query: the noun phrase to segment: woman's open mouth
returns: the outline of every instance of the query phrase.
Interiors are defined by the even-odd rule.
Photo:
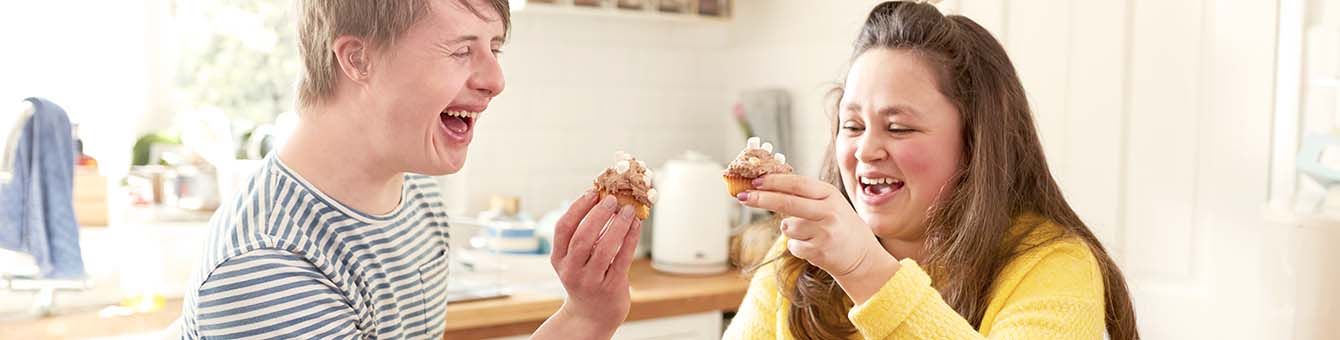
[[[467,144],[471,141],[473,132],[473,126],[480,113],[461,110],[447,110],[440,113],[440,119],[441,125],[450,142],[454,144]]]
[[[887,202],[892,199],[894,195],[904,187],[904,181],[888,177],[872,177],[858,176],[859,198],[869,206],[876,206]]]

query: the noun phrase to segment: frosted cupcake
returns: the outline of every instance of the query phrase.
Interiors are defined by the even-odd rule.
[[[658,194],[652,183],[653,172],[646,166],[645,162],[638,160],[626,153],[616,151],[617,163],[603,171],[594,181],[594,189],[603,195],[612,195],[616,197],[620,205],[631,205],[635,210],[635,214],[638,219],[644,220],[649,216],[651,207],[656,203]]]
[[[723,173],[723,178],[727,185],[730,196],[734,199],[739,193],[753,189],[752,181],[757,178],[768,174],[793,173],[793,168],[786,163],[785,155],[778,153],[773,153],[773,146],[769,143],[762,143],[760,138],[752,137],[747,140],[747,145],[735,159],[731,162]]]

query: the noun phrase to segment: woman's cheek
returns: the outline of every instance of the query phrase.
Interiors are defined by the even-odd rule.
[[[907,140],[897,142],[890,155],[895,161],[914,197],[914,201],[921,202],[930,202],[952,175],[954,170],[954,157],[932,144],[922,140]]]
[[[855,143],[848,137],[839,135],[835,142],[835,156],[844,184],[850,187],[844,189],[850,191],[854,190],[855,178],[852,178],[856,164],[855,149]]]

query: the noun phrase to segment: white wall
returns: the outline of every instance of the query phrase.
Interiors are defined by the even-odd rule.
[[[828,117],[830,109],[825,106],[827,92],[841,82],[851,51],[851,46],[869,10],[877,1],[829,1],[819,2],[803,0],[737,0],[729,56],[733,64],[726,76],[731,94],[750,89],[780,87],[790,92],[793,103],[792,109],[795,144],[787,157],[802,174],[816,175],[821,164],[820,159],[829,140],[827,133],[831,123]]]
[[[168,116],[166,88],[173,65],[164,61],[157,49],[167,32],[161,31],[168,8],[166,0],[115,2],[79,0],[56,0],[52,1],[10,1],[0,5],[0,33],[5,45],[0,56],[0,65],[4,65],[5,73],[0,83],[0,109],[8,110],[25,97],[35,96],[49,98],[63,107],[75,122],[81,124],[87,152],[98,157],[105,169],[123,168],[129,164],[130,148],[139,132],[162,126],[160,121],[147,121],[141,118]]]
[[[1136,301],[1143,333],[1151,338],[1258,338],[1268,334],[1259,312],[1267,307],[1262,286],[1268,268],[1261,262],[1269,248],[1261,241],[1270,233],[1261,216],[1267,193],[1271,115],[1273,106],[1276,11],[1275,2],[1235,3],[1189,0],[1182,1],[1045,4],[1012,0],[1001,9],[1005,19],[996,29],[1005,39],[1033,101],[1052,168],[1071,201],[1120,258]]]
[[[545,11],[536,5],[513,15],[514,28],[501,60],[508,85],[481,118],[465,169],[459,174],[447,177],[448,187],[468,193],[447,203],[459,213],[473,213],[486,208],[490,194],[521,196],[524,210],[537,216],[580,194],[604,168],[615,162],[614,151],[625,150],[655,167],[689,149],[704,152],[719,162],[726,161],[725,140],[731,96],[726,90],[724,72],[731,66],[721,52],[729,45],[729,23],[715,20],[683,20],[652,17],[585,14],[580,11]]]

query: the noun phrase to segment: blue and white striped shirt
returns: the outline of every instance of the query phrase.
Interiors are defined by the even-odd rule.
[[[406,174],[400,206],[387,215],[376,216],[354,211],[322,193],[271,154],[232,205],[222,207],[213,217],[202,266],[191,280],[184,299],[181,335],[186,338],[348,339],[352,338],[411,339],[441,338],[445,325],[448,226],[438,187],[431,177]]]

